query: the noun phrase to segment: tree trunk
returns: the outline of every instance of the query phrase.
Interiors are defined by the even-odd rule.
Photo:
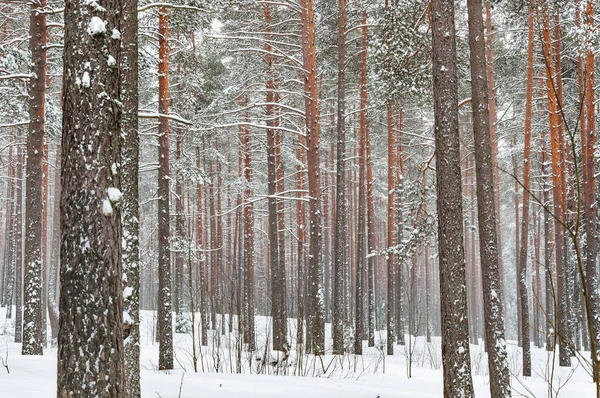
[[[273,350],[285,351],[287,344],[287,320],[285,262],[281,260],[282,253],[280,253],[279,214],[277,195],[277,174],[276,143],[276,134],[273,128],[276,124],[274,74],[271,50],[271,16],[269,7],[264,5],[265,29],[265,40],[266,83],[266,99],[267,147],[268,209],[268,226],[271,294],[272,336]]]
[[[120,0],[106,0],[101,9],[92,3],[70,2],[65,9],[63,100],[61,222],[61,282],[57,380],[58,384],[57,397],[64,398],[74,396],[122,397],[124,390],[123,354],[123,296],[121,258],[121,195],[120,121],[121,117],[119,66],[114,63],[121,55],[120,40],[114,38],[121,28],[119,14],[122,5]]]
[[[314,0],[301,0],[302,42],[303,63],[305,72],[304,81],[306,129],[307,159],[308,175],[310,240],[308,262],[308,275],[309,287],[307,296],[310,304],[309,323],[310,344],[311,352],[316,355],[323,355],[325,347],[325,333],[323,291],[323,248],[320,175],[319,135],[319,117],[317,80],[315,7]]]
[[[493,60],[493,37],[490,0],[485,0],[486,22],[486,29],[485,34],[487,39],[486,48],[487,75],[488,83],[489,121],[490,137],[492,152],[492,167],[494,183],[495,208],[497,223],[497,241],[499,257],[500,280],[502,299],[506,298],[506,292],[504,286],[504,269],[502,251],[502,235],[500,211],[500,193],[499,176],[498,153],[498,143],[496,122],[497,122],[496,98],[495,83],[495,74]]]
[[[53,227],[51,242],[51,254],[48,281],[48,315],[50,323],[52,344],[54,344],[58,336],[58,332],[59,312],[57,298],[58,300],[58,276],[60,265],[60,243],[61,239],[60,232],[60,207],[61,185],[60,177],[61,169],[61,146],[59,143],[56,150],[56,155],[54,179],[53,218]]]
[[[402,206],[403,200],[402,195],[403,191],[404,171],[403,144],[404,112],[400,109],[397,119],[398,141],[396,165],[395,164],[394,176],[396,184],[396,188],[394,191],[394,221],[396,232],[396,236],[397,242],[402,242],[403,238],[403,220],[402,216],[403,212]],[[396,287],[395,291],[396,305],[396,319],[397,341],[399,345],[405,345],[405,337],[404,332],[405,328],[404,305],[404,279],[403,260],[398,258],[396,266]]]
[[[305,309],[305,281],[306,255],[305,251],[306,235],[306,218],[304,202],[298,199],[296,204],[297,234],[297,304],[298,308],[297,327],[297,351],[302,352],[302,346],[305,342],[304,335]],[[305,138],[299,136],[297,145],[296,154],[297,159],[300,164],[297,166],[296,175],[296,189],[299,191],[306,189],[305,174],[306,170],[305,168],[306,154],[305,145],[306,143]]]
[[[347,255],[348,243],[347,201],[346,166],[345,158],[346,154],[345,100],[345,72],[346,50],[346,0],[339,0],[338,13],[338,33],[337,42],[338,55],[337,86],[338,90],[337,105],[337,121],[336,128],[337,136],[336,161],[335,236],[333,253],[334,257],[332,262],[334,270],[333,293],[333,315],[332,319],[333,329],[333,354],[344,354],[344,338],[343,334],[344,324],[344,272],[348,265]]]
[[[388,188],[387,215],[387,247],[391,248],[397,245],[397,231],[394,224],[395,214],[395,208],[394,204],[396,195],[395,190],[398,189],[395,177],[396,160],[396,156],[398,149],[398,144],[394,130],[393,119],[393,105],[392,100],[387,100],[387,126],[388,148],[388,169],[387,184]],[[387,335],[387,355],[394,355],[395,332],[394,330],[395,322],[395,306],[396,300],[395,296],[396,290],[396,273],[397,255],[390,252],[387,256],[387,301],[386,305]]]
[[[244,222],[244,258],[245,262],[244,283],[245,321],[244,340],[250,351],[256,350],[254,316],[254,223],[253,204],[249,201],[251,197],[252,193],[250,186],[252,182],[251,142],[250,137],[250,132],[245,128],[244,135],[244,176],[245,180],[244,201],[245,205],[243,210]]]
[[[160,117],[159,124],[158,155],[159,159],[158,182],[158,267],[159,278],[158,308],[159,370],[173,369],[172,305],[171,284],[170,233],[170,211],[169,207],[170,197],[169,131],[169,120],[165,117]],[[159,61],[158,65],[159,81],[159,113],[166,116],[169,112],[169,74],[168,13],[167,8],[164,6],[159,8]]]
[[[531,357],[529,311],[529,300],[527,290],[527,265],[530,215],[529,217],[530,188],[531,148],[533,92],[534,33],[534,29],[533,4],[530,3],[528,13],[528,44],[525,117],[524,140],[523,196],[522,203],[521,230],[521,240],[517,271],[518,292],[520,301],[521,337],[523,349],[523,367],[522,372],[523,376],[531,376]]]
[[[140,381],[140,266],[139,239],[139,189],[138,185],[139,173],[138,167],[139,161],[139,138],[137,113],[139,100],[138,77],[138,33],[137,0],[123,0],[122,17],[121,98],[123,109],[121,125],[122,136],[121,147],[123,203],[122,207],[123,239],[122,257],[123,275],[123,292],[124,302],[123,307],[124,369],[125,381],[124,398],[137,398],[141,396]]]
[[[470,397],[474,396],[469,351],[469,332],[466,289],[465,260],[463,243],[461,170],[460,165],[460,151],[458,117],[458,88],[454,12],[454,0],[432,0],[433,72],[433,80],[435,124],[436,163],[438,231],[441,307],[442,333],[442,357],[444,372],[444,397]]]
[[[30,14],[30,50],[32,54],[32,72],[37,78],[31,80],[29,96],[30,100],[30,122],[27,143],[26,200],[26,229],[24,257],[24,317],[22,355],[43,355],[42,316],[42,218],[43,214],[42,189],[42,173],[45,108],[46,62],[46,18],[44,14],[39,12],[38,8],[45,8],[46,2],[42,0],[32,7]],[[20,286],[20,274],[18,278]]]
[[[546,68],[546,83],[548,95],[548,110],[549,114],[552,169],[553,197],[553,209],[555,220],[554,226],[555,240],[557,286],[557,306],[555,313],[554,328],[559,340],[559,360],[560,366],[570,366],[570,352],[569,348],[567,318],[568,311],[566,299],[566,270],[565,239],[564,230],[561,221],[565,221],[564,217],[566,208],[564,192],[562,164],[564,164],[564,157],[561,133],[559,126],[560,122],[558,95],[556,88],[554,59],[552,47],[550,27],[550,20],[546,2],[542,9],[542,45]]]
[[[581,134],[583,161],[584,214],[587,249],[586,254],[586,282],[589,299],[586,305],[588,312],[587,322],[591,322],[590,337],[591,349],[597,351],[600,346],[600,303],[598,273],[596,266],[597,250],[597,211],[594,207],[596,203],[596,194],[595,159],[594,154],[596,141],[595,136],[595,94],[594,79],[595,57],[594,52],[588,44],[585,56],[585,103],[586,125]],[[594,30],[594,6],[592,1],[588,0],[586,7],[586,23],[590,32]],[[598,380],[600,376],[600,370],[597,363],[594,363],[594,381]]]
[[[14,282],[15,314],[15,339],[23,337],[22,331],[23,329],[23,276],[24,272],[23,265],[23,231],[22,227],[23,223],[22,198],[23,200],[22,189],[23,172],[25,157],[21,146],[17,146],[17,159],[15,177],[16,181],[15,188],[15,202],[14,247],[13,267],[14,271],[13,282]],[[43,340],[39,340],[39,344],[43,347]],[[41,339],[41,333],[42,329],[40,326],[39,335]],[[41,327],[41,319],[38,321]],[[40,307],[42,303],[37,303]],[[41,315],[41,307],[39,311]],[[39,285],[41,286],[41,280]]]

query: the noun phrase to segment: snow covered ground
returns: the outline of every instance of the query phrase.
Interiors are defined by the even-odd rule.
[[[442,397],[441,350],[438,339],[429,345],[422,339],[417,339],[413,352],[412,378],[407,377],[408,356],[404,347],[396,346],[396,355],[384,357],[377,348],[366,349],[362,358],[351,355],[335,358],[329,355],[321,362],[310,356],[297,357],[293,351],[285,368],[268,365],[262,369],[263,374],[255,374],[261,367],[257,357],[262,357],[268,329],[267,318],[257,317],[257,339],[260,352],[251,357],[244,353],[242,357],[243,374],[236,374],[235,349],[230,350],[226,347],[235,347],[235,339],[224,336],[219,349],[212,338],[208,347],[204,347],[198,364],[199,372],[194,374],[191,359],[191,334],[176,334],[174,339],[176,353],[175,370],[168,372],[157,372],[158,345],[153,342],[152,312],[143,312],[142,331],[141,373],[143,397],[182,398],[202,397],[245,398],[285,397],[290,398],[341,398]],[[56,370],[56,348],[46,348],[44,357],[25,357],[20,355],[20,345],[14,343],[12,320],[5,320],[5,309],[0,309],[0,356],[8,364],[9,374],[4,366],[0,366],[0,398],[49,398],[55,396]],[[549,356],[544,350],[533,349],[533,376],[528,378],[513,376],[520,373],[520,354],[514,343],[509,348],[513,393],[514,397],[548,397]],[[572,368],[555,368],[553,388],[560,391],[558,397],[594,397],[594,386],[584,367],[574,360]],[[477,397],[489,397],[486,355],[482,346],[471,345],[473,376]],[[221,373],[215,372],[218,363]]]

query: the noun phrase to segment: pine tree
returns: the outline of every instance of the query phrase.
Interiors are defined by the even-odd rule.
[[[120,189],[121,166],[120,149],[120,77],[118,61],[121,55],[121,21],[119,15],[123,4],[118,0],[107,0],[101,8],[95,3],[72,2],[65,9],[65,35],[63,93],[61,224],[61,279],[57,391],[57,397],[83,396],[122,397],[124,384],[123,361],[123,300],[121,258],[121,207],[122,195]],[[96,366],[88,366],[93,361]]]
[[[465,262],[463,242],[461,173],[458,122],[458,88],[454,12],[454,0],[432,0],[433,74],[433,82],[435,121],[436,166],[438,231],[442,335],[442,357],[444,372],[444,397],[470,397],[474,395],[469,352],[469,332],[467,309]]]

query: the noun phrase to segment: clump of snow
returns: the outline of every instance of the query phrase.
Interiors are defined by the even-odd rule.
[[[118,202],[122,199],[123,195],[121,191],[118,188],[110,187],[107,189],[107,193],[109,200],[113,203]]]
[[[115,28],[113,28],[112,31],[111,38],[115,40],[117,40],[121,39],[121,34],[119,30]]]
[[[96,16],[92,17],[88,26],[88,33],[93,36],[94,35],[102,34],[106,32],[106,22],[104,21],[100,18]]]
[[[107,65],[110,67],[112,67],[116,65],[116,61],[114,57],[111,55],[109,55],[107,61]]]
[[[91,83],[90,82],[90,77],[88,72],[86,71],[85,70],[81,79],[81,85],[86,88],[89,88]]]
[[[124,311],[123,314],[123,322],[126,324],[133,324],[133,320],[127,311]]]
[[[113,209],[109,200],[108,199],[104,199],[102,205],[102,211],[105,216],[108,216],[112,214],[113,213]]]

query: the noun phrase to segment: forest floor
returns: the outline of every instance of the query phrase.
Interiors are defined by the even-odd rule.
[[[220,397],[268,398],[272,397],[301,398],[343,398],[441,397],[443,389],[440,338],[434,338],[433,343],[427,344],[424,338],[412,339],[412,375],[408,378],[408,337],[406,346],[396,346],[396,356],[383,356],[380,348],[365,348],[365,353],[361,358],[350,355],[334,357],[327,354],[322,361],[308,355],[298,357],[294,351],[282,366],[262,365],[261,358],[265,356],[272,358],[278,354],[264,349],[268,334],[268,318],[257,317],[257,351],[253,354],[241,352],[241,360],[237,361],[235,334],[225,335],[217,342],[218,334],[211,335],[208,346],[198,352],[198,373],[193,371],[191,333],[175,333],[175,369],[168,372],[157,371],[158,345],[154,341],[153,313],[143,311],[141,333],[141,380],[143,397],[169,398]],[[43,357],[20,356],[20,344],[14,343],[13,319],[6,320],[5,309],[0,309],[0,365],[6,363],[8,367],[0,366],[0,398],[50,398],[56,396],[56,347],[46,349]],[[520,375],[520,351],[514,342],[509,342],[509,353],[512,378],[513,397],[549,397],[549,380],[551,357],[544,349],[533,348],[533,376],[524,378]],[[584,365],[573,359],[573,366],[569,368],[556,367],[554,371],[552,397],[594,397],[594,387]],[[477,397],[489,397],[487,358],[482,345],[471,345],[472,370]],[[295,334],[294,322],[290,321],[291,336]],[[243,370],[241,374],[235,373],[238,366]],[[386,335],[382,332],[377,337]]]

